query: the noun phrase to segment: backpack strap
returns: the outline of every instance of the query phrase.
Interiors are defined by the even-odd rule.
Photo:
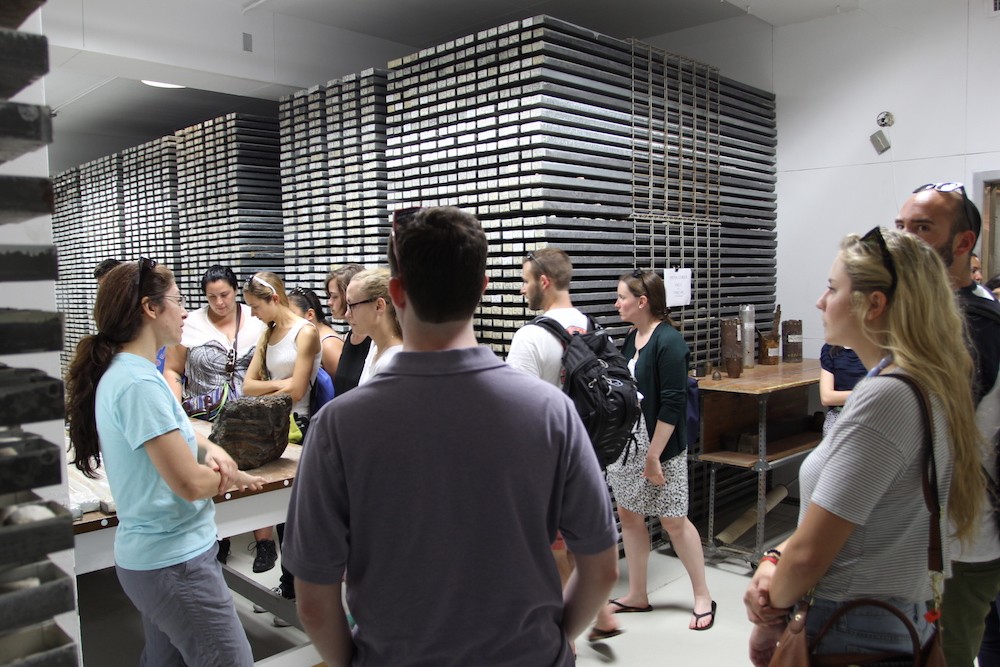
[[[562,343],[564,348],[568,346],[572,339],[570,333],[557,321],[553,318],[542,315],[533,319],[530,324],[538,325],[552,333]],[[587,332],[593,332],[603,329],[589,315],[585,315],[587,322]]]

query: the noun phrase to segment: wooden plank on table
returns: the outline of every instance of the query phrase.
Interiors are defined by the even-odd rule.
[[[820,375],[819,359],[805,359],[800,363],[790,363],[782,362],[773,366],[757,365],[753,368],[745,368],[739,378],[730,378],[725,376],[720,380],[713,380],[709,377],[699,378],[699,390],[704,391],[759,395],[772,393],[799,386],[806,386],[818,383]]]

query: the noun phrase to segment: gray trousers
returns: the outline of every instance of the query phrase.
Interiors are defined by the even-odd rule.
[[[117,575],[124,591],[142,615],[145,645],[140,662],[140,667],[248,667],[253,665],[253,657],[247,637],[236,612],[231,592],[226,586],[214,544],[206,552],[184,563],[151,571],[129,570],[116,566]]]

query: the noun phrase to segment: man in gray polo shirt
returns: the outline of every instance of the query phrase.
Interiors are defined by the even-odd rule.
[[[404,349],[377,378],[328,404],[313,418],[291,496],[282,560],[297,578],[298,615],[328,666],[567,666],[576,663],[568,642],[585,628],[604,602],[617,576],[616,534],[606,488],[584,428],[571,401],[556,388],[504,364],[488,349],[477,345],[471,319],[486,286],[487,240],[477,219],[455,208],[431,208],[396,216],[389,245],[390,291],[403,331]],[[559,529],[577,556],[577,568],[564,593],[548,548]],[[352,637],[340,596],[345,572],[348,605],[357,625]]]

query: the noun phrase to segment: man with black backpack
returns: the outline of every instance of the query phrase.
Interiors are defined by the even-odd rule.
[[[983,467],[994,490],[998,478],[997,446],[1000,429],[1000,384],[997,380],[1000,363],[1000,305],[972,279],[970,256],[981,231],[981,217],[961,183],[932,183],[918,187],[903,205],[896,219],[896,228],[914,234],[936,250],[946,265],[959,304],[965,317],[975,368],[973,394],[977,407],[977,422],[984,438]],[[983,514],[974,537],[967,543],[953,541],[950,545],[953,575],[946,581],[942,604],[943,646],[948,665],[952,667],[970,667],[979,650],[979,667],[997,667],[1000,663],[1000,624],[997,616],[996,599],[1000,591],[1000,543],[994,497],[984,499]]]
[[[553,319],[570,333],[582,333],[587,331],[588,317],[574,306],[569,291],[572,273],[572,264],[567,254],[559,248],[547,247],[527,254],[522,264],[522,293],[530,310],[543,311],[544,316]],[[514,333],[506,363],[558,387],[562,387],[562,361],[564,345],[545,328],[529,323]],[[552,547],[563,584],[567,581],[573,569],[572,555],[568,552],[560,534]]]

